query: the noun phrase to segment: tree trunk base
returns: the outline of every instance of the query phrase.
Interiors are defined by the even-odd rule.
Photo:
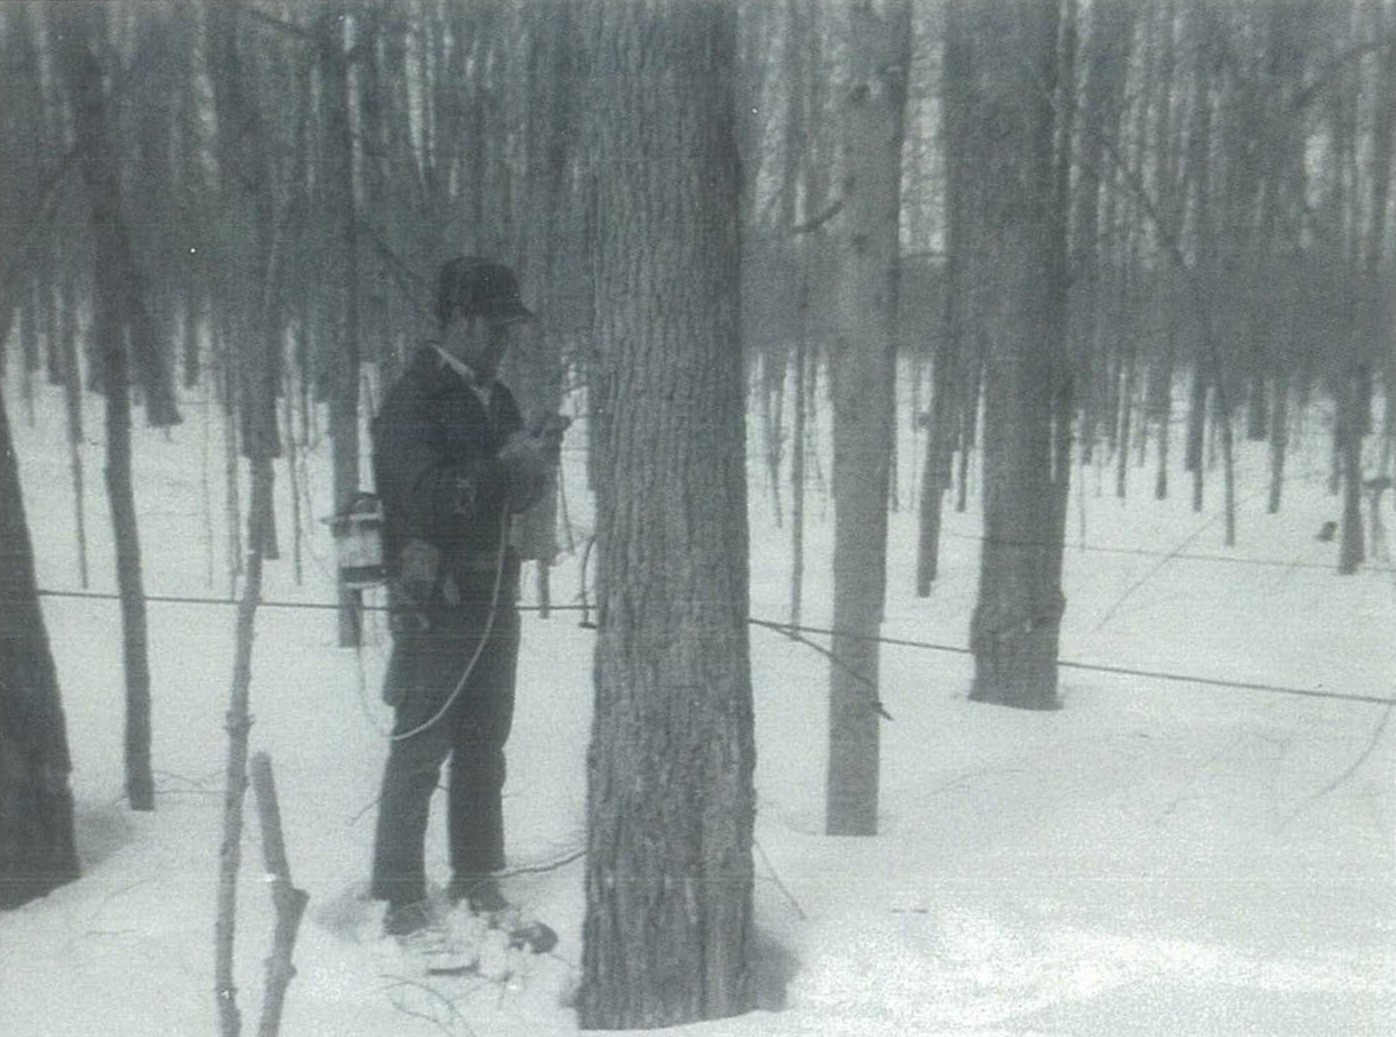
[[[976,610],[970,644],[975,656],[975,675],[969,697],[971,701],[1034,710],[1054,710],[1061,707],[1057,692],[1057,655],[1061,620],[1021,618],[991,626],[984,622],[982,610]]]
[[[78,878],[80,873],[73,835],[73,802],[65,774],[26,758],[21,746],[0,730],[0,760],[4,769],[0,779],[0,911],[15,909]]]

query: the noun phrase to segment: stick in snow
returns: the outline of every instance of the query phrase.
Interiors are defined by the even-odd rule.
[[[251,778],[256,798],[262,836],[263,856],[276,917],[272,951],[266,962],[265,997],[259,1031],[260,1037],[276,1037],[288,986],[296,971],[292,962],[292,955],[299,926],[309,898],[306,892],[294,886],[289,869],[270,759],[266,753],[258,752],[251,761]]]

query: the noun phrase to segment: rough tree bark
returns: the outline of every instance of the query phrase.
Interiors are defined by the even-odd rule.
[[[0,910],[14,908],[78,877],[79,865],[75,846],[73,804],[69,783],[71,764],[57,675],[38,594],[31,541],[25,514],[17,463],[4,402],[0,396],[0,601],[5,602],[0,614]]]
[[[733,96],[736,32],[734,4],[596,0],[582,9],[593,91],[588,168],[594,173],[594,332],[604,351],[609,431],[600,443],[598,523],[600,620],[595,666],[596,701],[588,771],[588,853],[580,1023],[585,1028],[649,1028],[737,1014],[752,1009],[752,852],[754,743],[747,626],[748,595],[744,407],[739,288],[740,177]]]

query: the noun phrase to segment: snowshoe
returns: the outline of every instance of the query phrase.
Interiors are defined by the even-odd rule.
[[[490,875],[476,876],[456,876],[449,885],[447,893],[452,904],[467,907],[473,915],[483,920],[490,929],[503,931],[510,949],[520,949],[533,954],[546,954],[558,944],[557,932],[541,921],[527,918],[503,894],[496,879]]]

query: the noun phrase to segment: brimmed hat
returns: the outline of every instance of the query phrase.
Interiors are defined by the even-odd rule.
[[[480,316],[508,322],[534,320],[536,315],[523,305],[517,277],[509,267],[479,257],[459,256],[446,261],[441,267],[437,300],[437,318],[443,326],[457,316]]]

